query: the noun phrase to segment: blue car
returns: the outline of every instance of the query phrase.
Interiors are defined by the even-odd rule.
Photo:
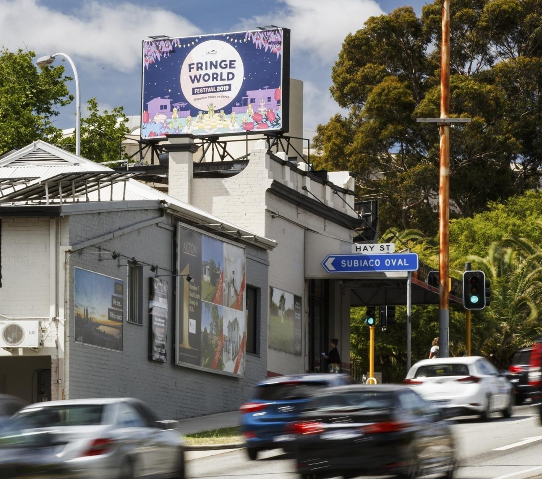
[[[289,429],[290,423],[297,420],[305,405],[317,392],[324,388],[346,385],[351,383],[349,375],[339,374],[305,374],[277,377],[261,382],[255,387],[252,399],[239,408],[242,414],[241,423],[241,430],[245,439],[247,452],[250,459],[255,461],[259,451],[278,448],[282,448],[288,451],[288,446],[293,443],[294,436]]]

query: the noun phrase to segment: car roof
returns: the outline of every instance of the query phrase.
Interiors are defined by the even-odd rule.
[[[334,387],[325,389],[321,391],[320,395],[329,394],[340,393],[345,392],[368,391],[390,392],[394,392],[408,389],[412,389],[410,386],[401,384],[379,384],[375,385],[361,384],[355,384],[353,385],[338,386]]]
[[[299,381],[308,382],[329,382],[340,377],[344,378],[348,378],[349,376],[345,374],[313,373],[315,374],[301,374],[282,376],[275,377],[262,381],[255,386],[264,386],[284,383],[289,382],[295,382]]]
[[[61,406],[84,405],[107,405],[124,402],[130,402],[134,403],[139,401],[133,398],[88,398],[90,399],[85,399],[63,400],[42,402],[31,404],[23,409],[26,410],[35,408],[39,408]]]
[[[479,360],[484,358],[480,356],[467,356],[463,357],[456,357],[440,358],[426,359],[416,362],[412,368],[426,365],[430,365],[435,364],[433,365],[444,364],[473,364]]]

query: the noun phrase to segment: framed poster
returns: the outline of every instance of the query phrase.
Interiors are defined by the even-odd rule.
[[[269,326],[269,348],[299,356],[302,352],[302,299],[301,297],[274,287],[270,287]]]
[[[246,342],[246,261],[244,248],[194,229],[179,224],[177,228],[177,273],[184,276],[177,277],[176,318],[176,364],[212,372],[244,377]],[[190,281],[186,281],[186,275],[190,275]]]
[[[124,287],[124,283],[122,280],[76,267],[74,271],[75,284],[74,289],[74,320],[75,326],[74,331],[75,341],[90,345],[119,351],[123,350]]]
[[[149,329],[149,359],[153,361],[165,363],[167,360],[167,338],[168,316],[168,283],[158,278],[150,278],[149,299],[149,316],[150,320]]]

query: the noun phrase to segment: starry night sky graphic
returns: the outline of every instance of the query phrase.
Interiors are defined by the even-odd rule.
[[[247,96],[247,91],[262,89],[265,85],[272,92],[281,85],[281,75],[282,55],[278,55],[269,49],[259,48],[249,39],[244,43],[245,32],[240,33],[211,35],[188,37],[181,39],[181,46],[176,47],[168,56],[155,61],[148,69],[144,66],[143,79],[143,110],[147,110],[147,103],[158,97],[169,97],[173,103],[182,102],[187,103],[183,110],[191,109],[191,115],[196,115],[198,110],[188,102],[182,92],[180,84],[180,73],[184,61],[193,48],[206,40],[218,40],[226,42],[237,50],[243,61],[244,67],[244,80],[239,93],[224,109],[227,114],[236,103],[243,104],[242,98]],[[194,45],[182,47],[192,43],[194,41]],[[233,37],[233,42],[229,40]]]

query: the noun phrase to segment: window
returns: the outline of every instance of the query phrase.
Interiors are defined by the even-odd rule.
[[[164,104],[161,104],[160,106],[160,110],[168,110],[168,105]]]
[[[267,97],[267,103],[271,103],[272,98],[271,97]]]
[[[148,427],[145,421],[135,409],[133,409],[131,405],[123,403],[119,405],[118,416],[118,423],[119,427],[123,428],[138,427]]]
[[[128,321],[137,324],[143,324],[143,267],[141,266],[129,264],[128,269]]]
[[[250,102],[248,102],[252,104],[256,103],[256,99],[254,98],[250,98]]]
[[[259,354],[259,322],[260,317],[259,310],[259,297],[260,289],[251,286],[247,286],[246,293],[247,324],[247,342],[246,349],[247,353]]]

